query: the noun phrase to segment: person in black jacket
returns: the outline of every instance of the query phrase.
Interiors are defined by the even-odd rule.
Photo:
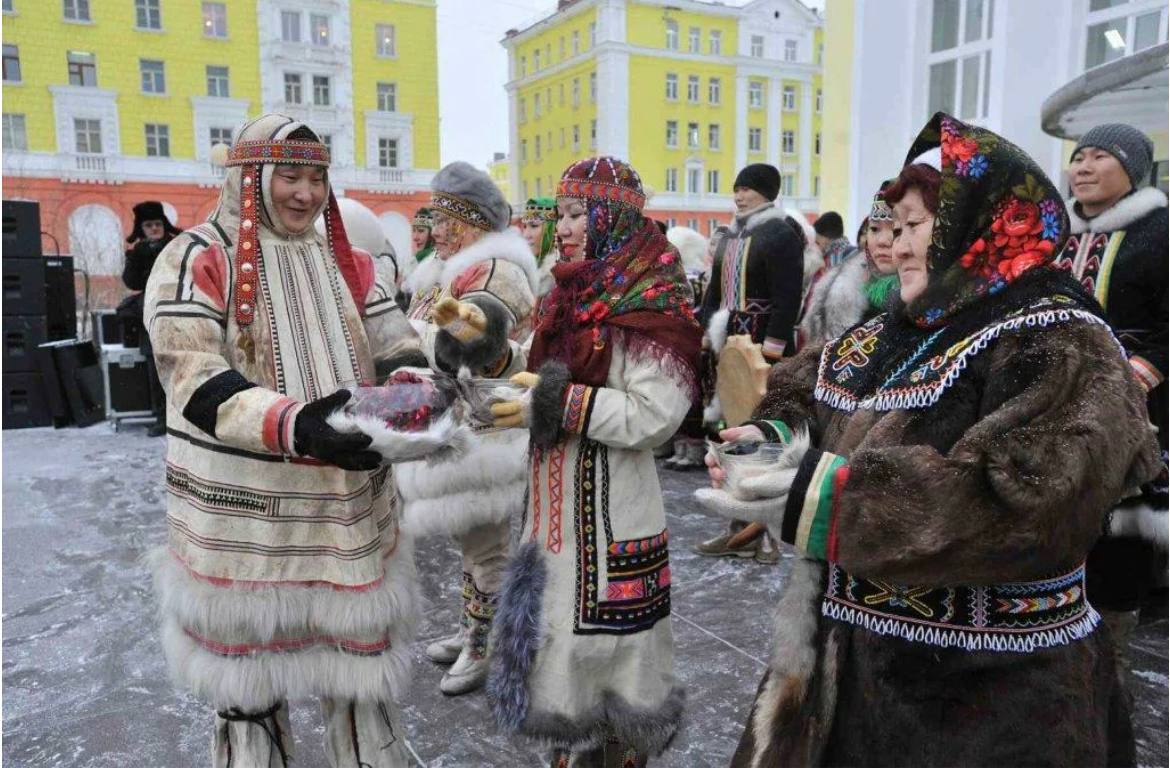
[[[1074,199],[1067,203],[1072,232],[1058,260],[1100,303],[1115,335],[1123,346],[1138,381],[1146,391],[1148,412],[1165,464],[1167,447],[1167,349],[1168,215],[1166,194],[1146,185],[1153,160],[1153,144],[1147,136],[1131,125],[1103,124],[1082,135],[1070,160],[1069,177]],[[1127,642],[1138,621],[1139,609],[1157,579],[1156,568],[1164,572],[1167,531],[1167,494],[1165,472],[1160,480],[1147,484],[1117,505],[1111,514],[1105,535],[1092,551],[1087,563],[1087,593],[1116,638],[1121,672],[1127,672]]]
[[[125,252],[125,263],[122,276],[125,286],[134,292],[118,306],[118,315],[139,334],[139,346],[146,359],[151,395],[151,409],[156,418],[156,423],[147,430],[150,436],[160,436],[166,433],[165,394],[159,380],[149,336],[143,326],[143,292],[155,261],[166,245],[182,231],[170,223],[160,201],[144,201],[134,206],[134,227],[126,241],[132,245]]]
[[[742,169],[734,180],[733,191],[736,210],[728,236],[718,247],[699,318],[706,330],[705,344],[717,359],[728,335],[749,335],[754,343],[760,345],[764,359],[772,364],[795,353],[795,331],[804,296],[804,240],[775,203],[780,189],[780,175],[776,168],[767,164],[751,164]],[[701,555],[751,557],[766,563],[778,562],[779,555],[769,535],[759,526],[734,523],[725,533],[695,546],[694,551]]]

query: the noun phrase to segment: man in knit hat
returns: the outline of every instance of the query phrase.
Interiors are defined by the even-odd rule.
[[[822,251],[827,268],[837,267],[857,250],[844,234],[844,225],[840,214],[835,211],[828,211],[817,218],[813,225],[817,245]]]
[[[434,257],[419,265],[408,281],[413,296],[407,315],[422,339],[422,346],[432,368],[475,378],[506,377],[526,369],[526,359],[516,344],[529,336],[538,280],[537,264],[529,245],[510,224],[511,208],[488,175],[463,161],[443,167],[432,182]],[[464,458],[432,467],[420,462],[404,465],[397,477],[404,507],[404,528],[414,535],[444,534],[455,537],[461,546],[463,566],[461,619],[453,635],[430,643],[425,652],[433,662],[451,665],[439,687],[447,696],[468,693],[482,686],[488,671],[488,637],[507,560],[510,518],[522,514],[526,481],[527,434],[519,430],[485,432]]]
[[[803,240],[785,219],[785,213],[775,204],[780,188],[780,174],[774,166],[760,163],[747,165],[737,175],[733,187],[736,210],[727,239],[715,256],[710,283],[699,314],[706,329],[706,340],[715,356],[719,355],[728,335],[747,335],[759,346],[766,361],[774,362],[795,352],[794,332],[803,297]],[[699,554],[717,556],[757,557],[767,562],[778,562],[778,552],[762,528],[734,524],[727,533],[698,545],[695,549]]]
[[[1073,197],[1068,206],[1072,232],[1058,261],[1096,297],[1129,358],[1135,378],[1147,392],[1147,407],[1165,460],[1167,448],[1167,242],[1168,230],[1167,197],[1160,190],[1147,186],[1153,161],[1153,143],[1143,132],[1126,124],[1104,124],[1091,129],[1080,138],[1071,157],[1068,175]],[[1164,474],[1161,481],[1145,486],[1135,496],[1121,501],[1110,516],[1109,529],[1087,560],[1087,589],[1093,603],[1113,632],[1124,671],[1128,639],[1137,624],[1139,608],[1154,583],[1158,552],[1166,548],[1167,494]]]

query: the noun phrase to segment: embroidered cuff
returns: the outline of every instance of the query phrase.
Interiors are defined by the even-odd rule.
[[[782,357],[786,346],[786,342],[782,340],[771,337],[766,337],[762,346],[762,353],[766,359],[778,359]]]
[[[572,434],[584,435],[586,433],[594,402],[594,387],[578,384],[572,384],[566,390],[562,425],[565,431]]]
[[[274,453],[291,456],[299,455],[294,448],[294,427],[296,418],[300,411],[302,404],[292,398],[281,397],[266,410],[263,421],[262,432],[262,440],[266,449]]]
[[[849,466],[843,457],[811,448],[802,461],[787,499],[781,529],[781,539],[816,559],[833,561],[836,557],[836,503],[849,474]]]
[[[784,422],[780,420],[768,420],[760,419],[747,422],[748,425],[755,426],[764,434],[766,441],[787,444],[791,443],[793,437],[792,432],[788,425]]]
[[[1129,358],[1134,374],[1138,381],[1147,392],[1155,388],[1165,380],[1165,376],[1151,363],[1143,357],[1134,355]]]

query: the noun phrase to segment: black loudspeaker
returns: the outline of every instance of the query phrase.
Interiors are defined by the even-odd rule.
[[[96,350],[90,342],[73,339],[45,343],[37,349],[39,368],[44,381],[46,401],[54,426],[60,427],[74,424],[83,427],[105,419],[104,393],[101,368]]]
[[[5,373],[36,372],[38,368],[36,351],[38,346],[48,340],[46,318],[42,316],[3,316],[3,369]]]
[[[76,296],[74,277],[73,258],[68,256],[45,257],[45,297],[48,340],[58,340],[77,337]]]
[[[3,315],[45,315],[47,294],[45,280],[46,261],[41,259],[3,258]]]
[[[39,203],[27,201],[3,200],[2,205],[2,242],[4,257],[33,259],[42,257]]]
[[[48,426],[52,424],[52,418],[47,403],[41,374],[36,373],[4,373],[1,377],[3,388],[3,404],[2,425],[3,429],[13,429]]]
[[[116,414],[150,412],[152,408],[151,403],[149,374],[145,360],[141,355],[125,355],[120,359],[114,359],[107,353],[106,366],[106,373],[108,377],[111,418]]]

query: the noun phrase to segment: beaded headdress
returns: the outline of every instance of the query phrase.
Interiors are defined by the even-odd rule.
[[[554,198],[530,198],[526,203],[521,216],[521,221],[532,221],[539,220],[545,222],[555,222],[557,217],[557,212]]]

